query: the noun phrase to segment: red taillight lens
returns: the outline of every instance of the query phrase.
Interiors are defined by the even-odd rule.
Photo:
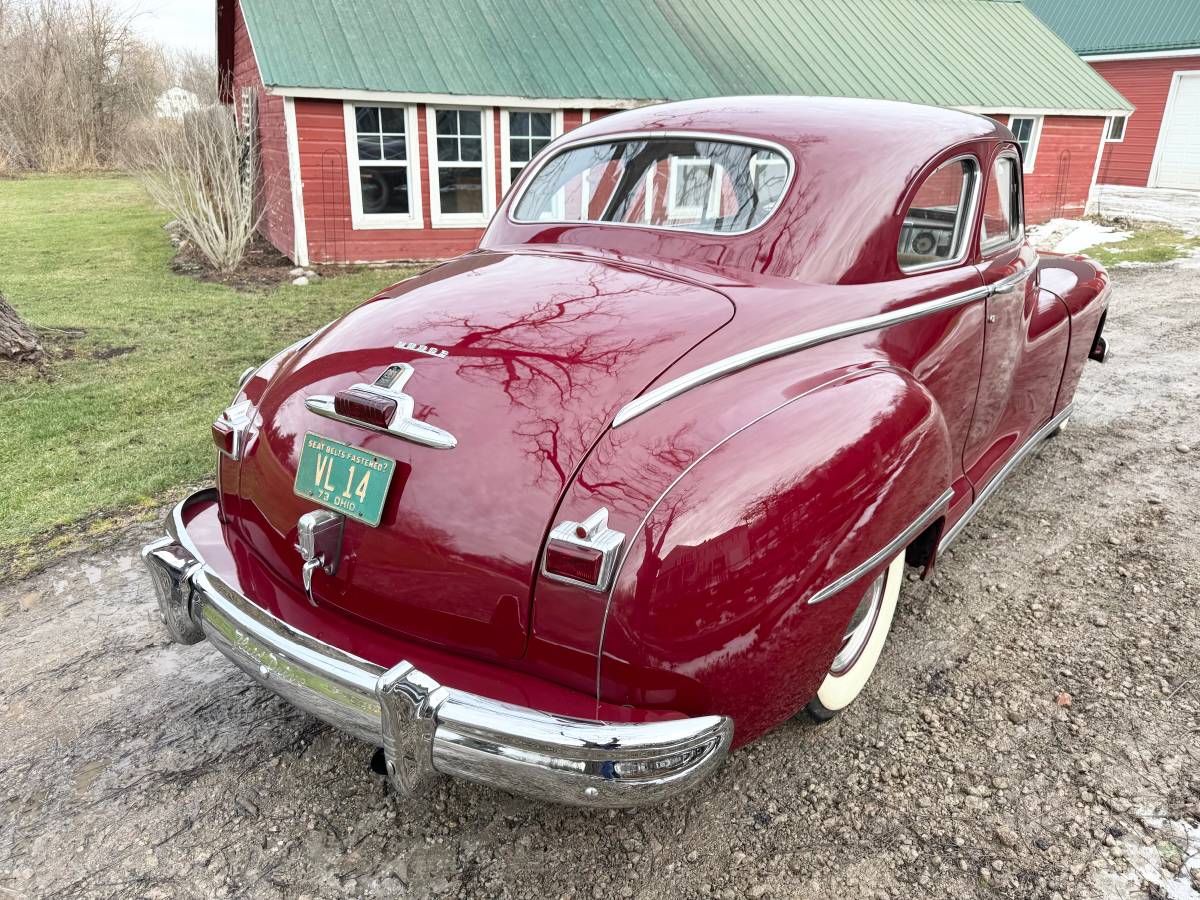
[[[545,570],[550,573],[594,585],[599,585],[604,555],[600,549],[582,547],[557,539],[551,539],[547,545],[545,560]]]
[[[235,459],[238,455],[238,430],[223,416],[212,423],[212,435],[214,443],[218,450]]]
[[[334,409],[338,415],[381,428],[387,428],[395,415],[398,404],[396,400],[381,396],[375,393],[349,388],[334,395]]]

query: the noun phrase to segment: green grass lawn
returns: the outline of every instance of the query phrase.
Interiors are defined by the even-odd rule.
[[[215,458],[208,426],[233,396],[238,374],[412,271],[362,269],[312,284],[246,293],[171,273],[169,266],[174,250],[162,226],[168,216],[152,205],[135,182],[119,177],[40,177],[0,183],[0,290],[28,323],[47,330],[46,339],[65,353],[50,364],[48,376],[6,369],[0,375],[0,551],[0,570],[33,566],[84,531],[98,531],[140,509],[148,509],[211,477]]]
[[[1108,267],[1120,263],[1161,263],[1191,255],[1200,249],[1200,237],[1191,237],[1170,226],[1135,226],[1132,236],[1122,242],[1095,245],[1081,252]],[[1123,223],[1118,223],[1117,227],[1123,227]]]

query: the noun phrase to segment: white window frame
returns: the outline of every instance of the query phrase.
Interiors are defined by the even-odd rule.
[[[1106,125],[1104,143],[1123,143],[1128,125],[1129,115],[1123,116],[1113,116],[1108,119]],[[1113,125],[1119,121],[1123,123],[1120,138],[1112,138],[1111,136]]]
[[[496,207],[495,186],[496,182],[495,161],[495,107],[443,105],[426,106],[426,121],[431,225],[435,228],[463,228],[486,227]],[[436,113],[443,110],[458,110],[479,112],[481,116],[482,158],[480,162],[483,197],[483,211],[479,214],[442,213],[440,206],[440,168],[453,168],[474,167],[473,163],[452,162],[443,164],[438,161],[437,150]]]
[[[551,133],[550,138],[552,142],[564,133],[563,118],[563,109],[552,110],[528,108],[504,108],[500,111],[501,169],[501,193],[506,194],[512,184],[511,171],[513,167],[517,166],[523,170],[530,162],[515,163],[511,160],[510,133],[510,113],[530,113],[539,114],[551,112]]]
[[[1028,153],[1021,154],[1023,158],[1022,169],[1026,175],[1033,172],[1044,119],[1043,115],[1013,115],[1009,117],[1009,131],[1016,119],[1028,119],[1033,121],[1030,134]]]
[[[352,226],[352,230],[398,229],[423,228],[423,219],[419,173],[420,169],[420,145],[416,107],[411,105],[358,101],[344,101],[343,106]],[[402,164],[398,161],[374,160],[358,161],[357,127],[355,111],[356,106],[398,108],[405,110],[406,159]],[[364,213],[360,187],[360,166],[373,167],[407,167],[407,184],[410,209],[408,214],[392,213]]]

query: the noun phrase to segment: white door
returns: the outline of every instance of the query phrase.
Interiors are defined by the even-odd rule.
[[[1169,188],[1200,189],[1200,72],[1178,73],[1165,112],[1162,131],[1160,135],[1155,176],[1152,180],[1153,186]]]

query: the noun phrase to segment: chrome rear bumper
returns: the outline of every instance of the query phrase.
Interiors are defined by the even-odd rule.
[[[235,589],[201,559],[183,524],[182,509],[208,492],[182,502],[167,520],[168,535],[146,546],[141,553],[154,581],[164,623],[175,639],[188,644],[206,638],[253,679],[301,709],[362,740],[384,748],[388,777],[396,789],[408,795],[420,793],[438,773],[463,778],[542,800],[595,807],[622,807],[662,801],[706,778],[726,756],[733,733],[732,720],[719,716],[627,724],[569,718],[517,706],[443,686],[405,661],[387,669],[328,645],[274,617]]]

